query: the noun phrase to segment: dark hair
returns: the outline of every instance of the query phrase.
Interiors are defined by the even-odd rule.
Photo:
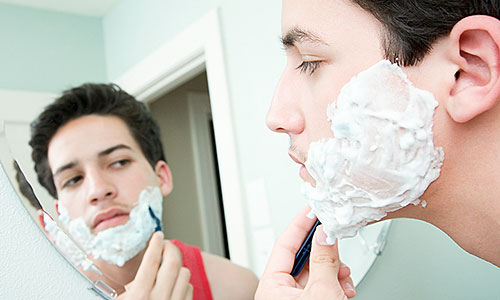
[[[498,0],[349,0],[373,15],[383,25],[382,40],[383,49],[387,59],[402,66],[412,66],[418,64],[431,50],[434,42],[450,33],[454,25],[463,18],[472,15],[488,15],[500,19],[500,5]]]
[[[165,160],[162,143],[161,144],[159,127],[144,104],[140,102],[114,84],[95,84],[87,83],[75,88],[67,90],[41,113],[37,119],[31,123],[31,139],[29,143],[32,148],[32,158],[35,164],[35,168],[40,184],[45,187],[53,197],[57,199],[57,193],[48,161],[48,146],[52,138],[61,127],[70,121],[86,115],[115,116],[124,121],[153,169],[158,160]]]

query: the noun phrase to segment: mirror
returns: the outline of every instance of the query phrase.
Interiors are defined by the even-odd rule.
[[[168,148],[167,155],[172,172],[176,174],[176,190],[169,195],[169,201],[164,201],[163,223],[168,229],[165,233],[166,238],[174,238],[199,247],[204,251],[224,257],[228,257],[227,238],[222,221],[223,212],[221,208],[219,185],[215,167],[215,152],[206,73],[198,72],[183,84],[177,86],[174,90],[152,101],[148,105],[167,121],[159,124],[162,128],[162,139],[167,139],[164,143]],[[31,148],[28,144],[30,137],[30,124],[47,104],[52,102],[56,95],[45,95],[41,97],[31,94],[21,101],[12,101],[2,104],[0,119],[3,127],[2,148],[6,150],[1,162],[9,169],[10,179],[31,216],[48,237],[91,281],[109,282],[113,279],[89,261],[87,255],[81,253],[79,245],[67,250],[73,238],[70,234],[65,240],[67,233],[60,224],[53,197],[39,184],[31,158]],[[198,170],[201,170],[201,187],[194,188],[192,183]],[[179,137],[179,130],[164,130],[165,127],[187,128]],[[193,156],[186,156],[187,148],[198,156],[193,163]],[[190,163],[194,164],[192,172],[188,174],[186,166]],[[114,287],[118,293],[124,286]],[[202,200],[197,194],[202,194],[199,190],[204,191]],[[191,226],[184,226],[188,219]],[[201,210],[202,204],[207,208]],[[24,107],[32,107],[26,111]],[[10,99],[17,99],[14,95]],[[188,102],[187,106],[182,104]]]
[[[387,220],[381,222],[369,225],[361,229],[355,237],[343,239],[339,243],[339,247],[340,257],[343,262],[351,268],[351,277],[355,286],[357,286],[368,272],[377,257],[383,253],[387,240],[387,236],[389,232],[392,221],[391,220]]]
[[[12,154],[10,144],[7,138],[7,132],[6,128],[16,128],[18,124],[7,122],[0,120],[0,162],[10,181],[17,193],[27,211],[33,218],[40,229],[63,256],[80,271],[89,278],[93,282],[92,289],[104,299],[114,299],[118,296],[116,292],[102,281],[97,279],[92,280],[93,275],[88,275],[94,273],[103,277],[102,273],[89,258],[61,227],[43,207],[26,177],[21,167]]]

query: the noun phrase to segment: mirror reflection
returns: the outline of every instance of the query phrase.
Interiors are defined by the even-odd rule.
[[[49,214],[44,209],[51,204],[40,204],[28,181],[23,175],[23,167],[15,161],[11,162],[19,189],[39,225],[62,253],[93,281],[100,280],[122,295],[144,290],[144,281],[153,280],[149,293],[165,293],[190,298],[206,299],[232,296],[239,299],[252,298],[257,282],[256,276],[249,270],[231,263],[228,259],[227,242],[221,221],[220,195],[214,168],[204,171],[211,177],[213,199],[204,199],[206,205],[215,200],[215,209],[203,211],[210,214],[210,223],[218,222],[217,226],[200,231],[202,236],[198,241],[211,240],[207,245],[200,244],[213,252],[200,252],[199,246],[191,246],[184,240],[190,238],[189,234],[182,236],[183,242],[170,231],[164,231],[170,242],[163,241],[163,234],[152,234],[163,229],[161,219],[165,219],[163,198],[173,192],[173,177],[165,158],[162,141],[168,134],[162,135],[148,108],[115,85],[87,84],[67,91],[42,113],[32,124],[30,142],[38,183],[46,189],[56,213]],[[193,107],[181,107],[179,114],[197,114],[198,122],[193,122],[199,140],[206,140],[206,144],[197,143],[200,160],[215,153],[212,130],[207,93],[203,94],[203,83],[206,91],[206,76],[202,74],[175,91],[174,96]],[[177,274],[169,285],[155,286],[154,280],[161,276],[162,282],[173,273]],[[200,229],[203,218],[196,217],[188,221],[184,219],[182,223]],[[184,210],[199,212],[199,207],[185,202]],[[161,107],[161,101],[170,101],[168,95],[152,104]],[[193,181],[186,180],[183,187],[193,189]],[[171,139],[167,144],[183,143],[182,139]],[[183,209],[168,210],[180,215]],[[16,140],[18,136],[10,133],[10,140]],[[216,157],[212,156],[210,163],[215,165]],[[152,261],[157,264],[162,261],[161,265],[151,266]],[[185,169],[187,164],[178,161]]]

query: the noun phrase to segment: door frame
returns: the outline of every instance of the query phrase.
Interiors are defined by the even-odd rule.
[[[219,196],[215,154],[212,147],[212,136],[209,124],[212,120],[209,97],[208,93],[196,92],[188,92],[187,96],[189,116],[195,173],[195,182],[198,193],[198,203],[200,210],[200,219],[203,244],[208,252],[222,256],[225,255],[224,231],[219,201]]]
[[[224,210],[230,257],[232,261],[245,267],[250,267],[250,261],[248,251],[248,244],[249,238],[246,230],[240,169],[236,147],[236,142],[226,72],[218,9],[214,9],[208,13],[175,37],[167,41],[156,50],[118,78],[114,82],[141,101],[148,103],[172,90],[206,69],[216,142]]]

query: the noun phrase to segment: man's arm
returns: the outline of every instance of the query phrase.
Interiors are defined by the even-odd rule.
[[[214,300],[225,300],[254,299],[254,295],[258,284],[258,279],[252,271],[237,265],[224,258],[207,253],[202,252],[202,256],[206,273],[211,289]]]

